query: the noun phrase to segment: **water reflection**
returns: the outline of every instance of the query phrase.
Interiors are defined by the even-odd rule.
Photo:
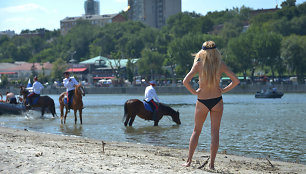
[[[148,126],[136,128],[132,127],[126,127],[125,130],[126,139],[130,141],[137,142],[135,143],[141,142],[147,144],[154,144],[161,145],[167,142],[167,144],[173,144],[169,142],[169,135],[174,136],[172,137],[179,136],[179,125],[173,125],[175,126],[168,127],[152,126]]]
[[[60,124],[60,131],[65,135],[69,135],[82,136],[83,129],[82,126],[83,125],[75,124],[71,126],[70,126],[66,124]]]
[[[159,133],[157,134],[162,133],[169,130],[178,129],[179,127],[179,125],[174,125],[170,127],[151,126],[148,126],[136,128],[128,126],[124,128],[126,134],[135,135],[150,133],[155,133],[153,134]]]

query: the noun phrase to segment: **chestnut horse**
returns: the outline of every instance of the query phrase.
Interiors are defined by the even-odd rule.
[[[51,113],[53,116],[53,118],[56,114],[54,101],[51,97],[47,96],[40,96],[36,104],[32,105],[32,107],[37,108],[41,108],[41,113],[43,117],[44,115],[45,109],[48,108]],[[20,96],[23,96],[23,98],[22,100],[25,105],[26,103],[26,97],[28,96],[29,92],[27,89],[22,86],[20,88]]]
[[[71,109],[75,110],[74,111],[75,121],[75,125],[77,122],[77,111],[79,111],[80,122],[82,125],[82,115],[83,105],[82,96],[85,96],[85,92],[83,87],[82,88],[81,84],[75,86],[74,94],[72,103],[71,104]],[[64,101],[65,96],[67,93],[68,92],[64,92],[60,95],[59,100],[60,105],[61,119],[61,124],[63,124],[63,118],[64,120],[64,124],[66,123],[66,119],[68,111],[68,104],[65,104]],[[64,116],[64,108],[65,106],[66,111]]]
[[[140,118],[147,120],[152,120],[153,113],[145,109],[143,102],[137,99],[130,99],[126,101],[124,105],[124,115],[123,119],[125,119],[124,125],[127,126],[128,122],[131,127],[137,114]],[[174,110],[170,107],[162,103],[159,103],[159,106],[157,112],[156,110],[156,114],[157,120],[154,120],[154,126],[158,126],[159,119],[160,120],[163,116],[164,115],[169,115],[171,116],[173,121],[177,124],[181,124],[179,116],[179,112]]]

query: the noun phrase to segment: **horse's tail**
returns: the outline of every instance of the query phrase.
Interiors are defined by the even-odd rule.
[[[127,107],[127,100],[124,105],[124,115],[122,121],[124,121],[126,119],[127,115],[127,110],[128,112]]]
[[[51,109],[52,110],[51,113],[54,113],[57,118],[57,116],[55,106],[54,100],[52,98]],[[54,116],[54,115],[53,114],[53,116]]]

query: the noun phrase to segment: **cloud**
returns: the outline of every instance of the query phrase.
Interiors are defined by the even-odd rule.
[[[28,3],[30,4],[27,4],[15,6],[8,7],[4,8],[0,8],[0,11],[3,13],[21,13],[33,11],[40,11],[47,12],[49,11],[45,8],[37,4],[32,3]]]

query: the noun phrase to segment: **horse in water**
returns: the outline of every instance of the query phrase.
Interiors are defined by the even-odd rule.
[[[144,103],[141,101],[137,99],[129,99],[131,100],[127,100],[124,105],[124,115],[123,120],[125,117],[125,119],[124,125],[127,126],[128,122],[131,127],[137,114],[140,118],[147,120],[153,120],[153,113],[145,109]],[[158,126],[158,123],[161,118],[165,115],[169,115],[171,116],[173,121],[177,124],[181,124],[179,116],[179,112],[174,110],[170,107],[162,103],[159,103],[159,105],[156,115],[157,119],[155,120],[154,121],[154,126]]]
[[[85,92],[83,86],[81,86],[81,84],[75,86],[74,94],[71,105],[71,109],[75,110],[74,111],[75,121],[75,125],[77,122],[77,111],[79,111],[80,121],[81,125],[82,123],[82,115],[83,105],[82,96],[85,96]],[[65,96],[67,93],[68,92],[64,92],[60,95],[59,100],[60,105],[61,119],[61,124],[63,124],[63,118],[64,120],[64,124],[66,123],[66,119],[68,111],[68,105],[67,101],[65,104]],[[66,108],[65,115],[64,114],[64,108]]]
[[[54,101],[51,97],[47,96],[40,96],[38,99],[33,99],[33,103],[36,100],[38,101],[32,105],[32,107],[37,108],[41,107],[41,112],[42,116],[44,116],[45,110],[47,107],[53,116],[53,118],[56,114]],[[23,96],[23,98],[22,100],[25,105],[26,103],[26,99],[29,94],[29,91],[25,88],[22,86],[20,89],[20,96]]]

